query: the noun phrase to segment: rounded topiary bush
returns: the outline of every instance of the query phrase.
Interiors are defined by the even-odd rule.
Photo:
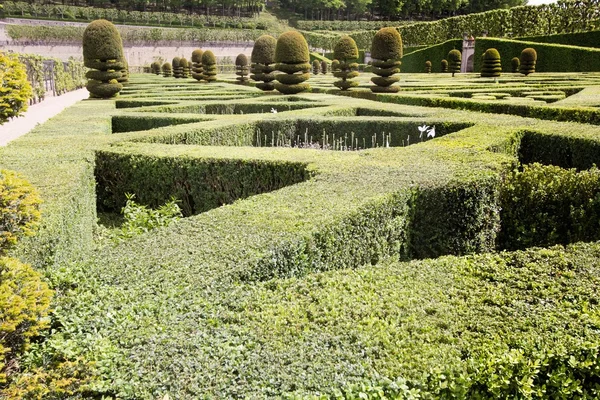
[[[432,64],[429,60],[425,62],[425,73],[431,73],[432,68]]]
[[[321,63],[318,60],[314,60],[312,63],[312,71],[314,75],[318,75],[320,72],[321,67]]]
[[[518,57],[513,57],[511,60],[511,68],[513,73],[518,73],[520,68],[520,61]]]
[[[527,48],[522,51],[520,58],[520,72],[526,76],[530,74],[535,72],[535,68],[537,59],[537,52],[532,48]]]
[[[392,27],[387,27],[379,30],[373,38],[371,47],[372,67],[372,72],[379,76],[370,79],[377,86],[371,86],[371,90],[375,92],[394,93],[399,91],[399,87],[391,85],[399,81],[399,76],[395,75],[400,72],[401,59],[403,54],[403,50],[402,39],[398,31]]]
[[[326,61],[324,60],[322,61],[321,62],[321,73],[323,74],[327,74],[328,69],[328,65]]]
[[[236,68],[236,75],[238,75],[237,80],[240,83],[246,83],[248,80],[249,67],[248,66],[248,57],[244,54],[239,54],[236,58],[235,62]]]
[[[441,72],[446,73],[444,72],[448,72],[448,61],[446,59],[442,59],[441,62]]]
[[[115,26],[110,22],[106,20],[95,20],[88,25],[84,31],[83,36],[83,44],[84,66],[107,74],[93,74],[95,79],[88,77],[88,82],[86,86],[92,98],[109,98],[115,96],[121,91],[123,86],[116,80],[119,79],[123,80],[124,73],[122,72],[118,78],[114,78],[112,72],[119,71],[123,71],[127,67],[123,55],[123,50],[121,37]]]
[[[501,58],[498,50],[494,48],[489,48],[483,55],[483,63],[481,71],[481,77],[500,77],[502,69],[501,64]]]
[[[181,78],[187,78],[189,77],[190,67],[189,69],[189,64],[186,58],[181,58],[180,60]]]
[[[171,77],[172,75],[172,66],[169,62],[165,62],[162,66],[162,73],[164,77]]]
[[[217,75],[216,58],[212,51],[208,50],[203,53],[202,57],[203,73],[203,80],[208,82],[212,82],[217,80]]]
[[[151,65],[150,69],[151,73],[153,73],[157,75],[160,75],[161,71],[161,66],[159,62],[158,61],[154,61]]]
[[[455,49],[454,49],[449,52],[447,57],[449,65],[449,70],[452,74],[453,78],[455,73],[460,72],[462,59],[462,55],[460,51]]]
[[[334,58],[339,61],[337,69],[333,74],[336,78],[341,78],[333,84],[341,90],[347,90],[350,88],[358,86],[358,82],[351,81],[351,79],[356,78],[359,74],[357,70],[359,64],[355,62],[358,57],[358,49],[354,39],[346,35],[337,42],[334,48]]]
[[[256,83],[256,87],[264,91],[271,91],[275,89],[275,86],[273,82],[275,79],[274,69],[275,57],[275,53],[277,42],[275,38],[269,35],[261,35],[255,42],[251,56],[251,79],[260,83]]]
[[[195,80],[199,81],[203,79],[203,73],[202,58],[203,52],[201,49],[197,49],[192,52],[191,63],[192,61],[191,75]]]
[[[340,70],[340,64],[339,60],[335,59],[333,59],[331,65],[331,69],[332,73],[333,73]]]
[[[33,95],[31,86],[27,79],[27,73],[25,65],[20,62],[17,55],[0,51],[0,73],[2,76],[2,84],[0,94],[0,124],[4,123],[10,118],[17,116],[27,109],[28,101]]]
[[[284,33],[278,38],[275,53],[276,69],[282,73],[276,75],[276,80],[275,89],[284,94],[296,94],[310,89],[310,85],[304,82],[310,78],[310,69],[311,69],[308,45],[304,37],[298,31],[290,31]]]
[[[182,78],[183,72],[183,71],[180,64],[181,64],[181,58],[179,57],[174,57],[171,64],[172,66],[173,73],[173,77],[178,78]]]

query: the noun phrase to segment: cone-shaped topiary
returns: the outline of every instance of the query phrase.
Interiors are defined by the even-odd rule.
[[[264,91],[270,91],[274,90],[275,86],[273,82],[275,79],[274,68],[273,64],[275,63],[275,53],[277,42],[275,38],[269,35],[261,35],[255,42],[251,56],[251,79],[262,83],[256,83],[256,87]]]
[[[236,68],[236,75],[238,75],[237,80],[238,82],[243,84],[247,82],[248,80],[249,67],[248,66],[248,57],[244,54],[239,54],[236,58],[235,62]]]
[[[432,65],[431,60],[430,62],[429,60],[425,62],[425,73],[431,73]]]
[[[400,72],[401,59],[403,54],[403,50],[402,39],[398,31],[392,27],[387,27],[379,30],[372,39],[371,56],[374,59],[372,63],[372,72],[379,76],[370,79],[377,86],[371,86],[371,90],[374,92],[394,93],[399,91],[399,87],[391,85],[399,81],[399,77],[394,75]]]
[[[165,62],[162,66],[162,71],[163,77],[171,77],[172,75],[172,66],[169,62]]]
[[[328,69],[328,65],[326,61],[324,60],[322,61],[321,62],[321,73],[323,74],[327,74]]]
[[[349,80],[355,78],[359,75],[358,70],[358,65],[355,60],[358,58],[358,49],[355,40],[345,34],[336,44],[334,48],[334,56],[336,60],[339,60],[339,69],[333,73],[334,76],[341,79],[333,83],[335,86],[342,90],[347,90],[358,85],[358,82]]]
[[[481,71],[481,77],[500,77],[502,69],[501,64],[501,58],[498,50],[494,48],[490,48],[484,53],[483,58],[483,63]]]
[[[123,85],[116,80],[122,79],[123,75],[122,71],[125,66],[121,36],[116,28],[111,22],[104,20],[96,20],[89,24],[86,28],[83,35],[83,45],[84,65],[91,69],[86,75],[88,82],[86,87],[90,93],[90,98],[109,98],[118,94],[122,89]]]
[[[212,51],[208,50],[203,53],[202,57],[203,73],[203,80],[210,82],[217,80],[216,74],[217,76],[216,58]]]
[[[275,89],[284,94],[296,94],[310,89],[310,85],[304,82],[310,78],[310,69],[311,69],[308,45],[304,37],[298,31],[289,31],[284,33],[278,38],[275,53],[276,69],[282,73],[276,75]]]
[[[514,73],[518,73],[519,71],[520,65],[520,61],[518,57],[513,57],[511,60],[511,64],[512,72]]]
[[[182,76],[182,70],[180,65],[181,59],[180,57],[175,57],[172,59],[172,63],[171,63],[173,71],[173,77],[177,78],[181,78]]]
[[[333,59],[331,65],[331,69],[332,73],[336,73],[335,72],[340,70],[340,64],[339,60],[335,59]]]
[[[446,59],[442,59],[441,62],[441,72],[446,73],[444,72],[448,72],[448,61]]]
[[[522,51],[520,58],[520,72],[526,76],[530,74],[535,72],[535,67],[537,59],[537,52],[532,48],[527,48]]]
[[[460,51],[455,49],[454,49],[449,52],[447,57],[449,64],[449,70],[452,74],[453,78],[455,73],[460,72],[461,67],[462,55]]]
[[[194,79],[198,81],[202,80],[203,74],[202,58],[203,52],[201,49],[197,49],[192,52],[191,62],[192,61],[191,75]]]
[[[189,64],[186,58],[181,58],[180,60],[181,78],[187,78],[189,77],[190,67],[189,69]]]
[[[154,61],[151,65],[151,72],[157,75],[160,75],[161,71],[161,65],[159,61]]]
[[[318,75],[320,72],[321,63],[317,60],[314,60],[312,63],[312,70],[314,75]]]

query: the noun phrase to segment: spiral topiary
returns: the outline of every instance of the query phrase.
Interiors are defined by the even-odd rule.
[[[321,64],[318,60],[314,60],[312,63],[312,70],[314,75],[318,75],[320,72],[320,68]]]
[[[328,65],[326,61],[324,60],[322,61],[321,62],[321,73],[325,75],[326,74],[327,74],[328,69]]]
[[[452,74],[453,78],[455,73],[460,72],[462,59],[462,55],[460,51],[455,49],[454,49],[449,52],[447,57],[449,64],[449,70]]]
[[[310,89],[310,85],[304,82],[310,78],[310,69],[311,69],[308,45],[304,37],[298,31],[289,31],[284,33],[278,38],[275,53],[276,69],[282,73],[276,75],[275,89],[284,94],[296,94]]]
[[[431,60],[430,62],[429,60],[425,62],[425,73],[431,73],[432,65]]]
[[[172,67],[170,63],[169,62],[165,62],[162,66],[162,71],[163,77],[171,77],[172,75]]]
[[[173,75],[174,78],[182,78],[183,71],[180,65],[181,61],[181,57],[173,57],[171,65],[172,65]]]
[[[518,73],[520,68],[520,61],[518,57],[513,57],[511,60],[511,64],[512,72],[514,73]]]
[[[444,72],[448,72],[448,61],[446,59],[442,59],[441,62],[441,72],[446,73]]]
[[[481,73],[481,77],[500,77],[502,69],[501,64],[501,58],[498,50],[494,48],[490,48],[484,53],[483,58],[483,63]]]
[[[537,52],[532,48],[527,48],[522,51],[520,58],[520,72],[526,76],[530,74],[535,72],[535,67],[537,59]]]
[[[192,61],[191,75],[195,80],[199,81],[203,79],[203,73],[202,58],[203,52],[201,49],[197,49],[192,52],[191,62]]]
[[[251,69],[252,75],[250,76],[254,81],[261,82],[256,84],[256,87],[264,91],[271,91],[275,89],[274,81],[276,77],[274,73],[275,69],[273,65],[275,62],[275,53],[277,42],[275,38],[269,35],[261,35],[255,42],[251,56]]]
[[[339,60],[339,69],[332,74],[337,78],[341,79],[333,83],[335,86],[344,91],[357,86],[358,82],[349,80],[355,78],[359,75],[358,70],[358,65],[355,60],[358,58],[358,49],[355,40],[345,34],[336,44],[334,48],[334,56],[336,60]]]
[[[340,70],[340,64],[339,60],[335,59],[333,59],[331,65],[331,69],[332,73],[336,73],[335,72]]]
[[[379,76],[370,79],[377,86],[372,86],[371,90],[375,92],[394,93],[399,91],[399,87],[391,85],[399,81],[399,77],[394,75],[400,72],[401,59],[403,54],[402,38],[396,28],[391,27],[387,27],[379,30],[372,39],[371,56],[374,59],[372,63],[372,72]]]
[[[244,54],[239,54],[236,58],[235,62],[236,68],[236,75],[238,75],[237,80],[238,82],[243,84],[248,81],[248,75],[249,71],[248,64],[248,57]]]
[[[83,35],[83,46],[84,66],[93,69],[86,74],[88,81],[86,88],[90,93],[90,98],[109,98],[115,96],[122,90],[123,86],[116,80],[123,77],[122,71],[125,67],[125,61],[123,55],[123,49],[121,37],[117,29],[111,22],[102,19],[91,22],[86,28]],[[117,77],[114,72],[120,73]]]
[[[189,64],[186,58],[181,58],[180,60],[181,78],[187,78],[189,77],[190,67],[189,69]]]
[[[212,51],[209,50],[204,52],[202,56],[203,74],[203,80],[210,82],[216,81],[217,79],[216,74],[217,76],[216,58]]]

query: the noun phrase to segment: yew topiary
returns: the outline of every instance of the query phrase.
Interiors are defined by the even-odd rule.
[[[284,33],[278,38],[275,53],[276,69],[282,73],[276,75],[275,89],[284,94],[296,94],[310,89],[310,85],[304,82],[310,78],[310,69],[311,69],[308,45],[304,37],[298,31],[290,31]]]
[[[532,48],[527,48],[522,51],[520,58],[520,72],[526,76],[530,74],[535,72],[535,67],[537,59],[537,52]]]
[[[425,62],[425,73],[431,73],[432,65],[431,60],[430,62],[429,60]]]
[[[512,72],[514,73],[518,73],[520,68],[520,61],[518,57],[513,57],[511,60],[511,64]]]
[[[154,61],[151,65],[150,70],[151,68],[151,73],[153,73],[157,75],[160,75],[161,71],[161,67],[160,62],[156,61]]]
[[[441,64],[441,72],[446,73],[444,72],[448,72],[448,61],[446,59],[442,59]]]
[[[217,80],[217,75],[216,58],[212,51],[208,50],[203,53],[202,57],[203,73],[203,80],[208,82],[212,82]]]
[[[455,73],[460,72],[462,59],[462,55],[460,51],[455,49],[454,49],[449,52],[447,57],[449,65],[449,70],[452,74],[453,78]]]
[[[339,60],[335,59],[333,59],[331,65],[331,69],[332,73],[336,73],[335,72],[340,70],[340,64]]]
[[[192,52],[191,62],[192,60],[191,77],[200,82],[203,78],[203,71],[202,60],[203,50],[197,49]]]
[[[248,75],[249,71],[248,64],[248,57],[244,54],[239,54],[236,58],[235,62],[236,68],[236,75],[238,75],[237,80],[238,82],[243,84],[248,81]]]
[[[321,63],[317,60],[314,60],[312,64],[312,70],[314,75],[318,75],[320,72]]]
[[[87,26],[83,34],[83,44],[84,66],[102,72],[100,73],[85,74],[88,80],[86,87],[90,93],[90,98],[109,98],[117,95],[122,89],[123,85],[116,80],[118,79],[123,80],[124,73],[122,72],[126,67],[126,63],[123,56],[123,49],[121,37],[117,29],[110,21],[100,19],[94,21]],[[118,78],[114,78],[114,71],[121,72]]]
[[[180,64],[181,64],[181,58],[179,57],[175,57],[172,59],[172,63],[173,77],[176,78],[182,78],[183,72],[183,71]]]
[[[321,62],[321,73],[325,75],[326,74],[327,74],[328,69],[328,65],[326,61],[324,60],[322,61]]]
[[[162,65],[162,73],[164,77],[171,77],[172,75],[172,67],[170,63],[166,62]]]
[[[481,73],[481,77],[500,77],[502,69],[501,64],[501,58],[498,50],[494,48],[490,48],[484,53],[483,58],[483,63]]]
[[[403,50],[402,39],[398,31],[392,27],[387,27],[379,30],[373,38],[371,47],[372,65],[372,72],[379,76],[370,79],[377,86],[371,86],[372,92],[389,93],[394,93],[399,91],[399,87],[391,85],[399,81],[399,76],[395,75],[400,72],[401,59],[403,54]]]
[[[339,61],[339,65],[338,70],[333,73],[334,76],[341,79],[333,83],[335,86],[344,91],[357,86],[358,82],[349,80],[355,78],[359,75],[358,70],[358,65],[355,60],[358,58],[358,49],[354,39],[346,35],[337,42],[334,48],[334,58]]]
[[[275,57],[275,53],[277,42],[275,38],[269,35],[261,35],[255,42],[251,56],[251,79],[257,81],[256,87],[264,91],[271,91],[275,89],[275,86],[273,82],[275,79],[274,69]]]
[[[129,74],[129,68],[128,63],[124,58],[123,61],[124,67],[118,72],[120,72],[120,76],[116,79],[119,83],[123,84],[128,82]]]
[[[186,58],[181,58],[180,60],[181,78],[188,78],[189,76],[190,71],[189,64]]]

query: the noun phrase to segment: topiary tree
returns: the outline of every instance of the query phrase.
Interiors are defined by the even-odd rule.
[[[189,64],[186,58],[181,58],[180,61],[181,78],[187,78],[189,77],[190,67],[189,69]]]
[[[522,51],[520,58],[520,72],[526,76],[530,74],[535,72],[535,67],[537,59],[537,52],[532,48],[527,48]]]
[[[269,35],[261,35],[255,42],[251,56],[251,79],[261,83],[257,83],[256,87],[264,91],[271,91],[275,89],[275,86],[273,82],[275,79],[274,68],[273,64],[275,63],[275,53],[277,42],[275,38]]]
[[[379,30],[372,39],[371,56],[373,59],[372,66],[372,72],[379,76],[370,79],[377,86],[372,86],[371,90],[375,92],[394,93],[399,91],[399,87],[391,85],[399,81],[399,76],[394,75],[400,72],[401,59],[403,54],[403,48],[401,36],[395,28],[391,27],[387,27]]]
[[[429,60],[425,62],[425,73],[431,73],[432,65],[431,60],[430,62]]]
[[[355,40],[345,34],[336,44],[334,48],[334,56],[336,60],[339,60],[339,69],[332,74],[337,78],[341,78],[333,84],[341,90],[347,90],[352,87],[356,87],[359,82],[351,81],[349,80],[355,78],[360,74],[355,70],[359,67],[355,60],[358,58],[358,49]]]
[[[162,65],[162,71],[163,77],[171,77],[172,75],[172,67],[170,63],[166,62]]]
[[[111,22],[102,19],[91,22],[86,28],[83,34],[83,49],[84,65],[92,70],[85,73],[88,80],[86,87],[89,92],[91,98],[109,98],[115,96],[122,90],[123,86],[117,80],[123,78],[122,70],[126,67],[123,55],[123,49],[121,37],[117,29]]]
[[[160,62],[156,61],[154,61],[151,65],[150,69],[151,73],[153,73],[157,75],[160,75],[161,71],[161,67]]]
[[[276,69],[282,73],[276,75],[275,89],[284,94],[296,94],[310,89],[310,85],[304,82],[310,78],[310,59],[308,45],[304,37],[298,31],[289,31],[284,33],[278,38],[275,53]]]
[[[181,65],[181,58],[179,57],[175,57],[172,59],[172,63],[173,77],[176,78],[182,78],[183,73],[180,63]]]
[[[203,74],[203,80],[210,82],[216,81],[217,79],[216,74],[217,76],[216,58],[212,51],[209,50],[204,52],[202,56]]]
[[[513,57],[511,60],[511,64],[512,72],[514,73],[518,73],[520,68],[520,61],[518,57]]]
[[[203,52],[201,49],[197,49],[192,52],[191,62],[192,60],[191,77],[198,81],[202,80],[203,74],[202,58]]]
[[[243,54],[239,54],[236,58],[235,62],[236,68],[236,75],[238,75],[237,80],[238,82],[243,84],[248,81],[248,74],[249,72],[247,55]]]
[[[340,70],[340,64],[339,60],[335,59],[333,59],[331,65],[331,69],[332,73],[336,73],[335,72]]]
[[[442,59],[441,62],[441,72],[446,73],[444,72],[448,72],[448,61],[446,59]]]
[[[318,60],[314,60],[312,64],[312,70],[314,75],[318,75],[320,72],[321,67],[320,69],[321,64]]]
[[[461,66],[462,56],[460,51],[455,49],[454,49],[449,52],[447,57],[449,64],[449,70],[452,74],[453,78],[455,73],[460,72]]]
[[[119,83],[124,84],[128,82],[129,74],[128,62],[124,59],[123,58],[124,66],[121,70],[120,69],[121,75],[117,80]]]
[[[0,87],[0,125],[7,121],[8,119],[19,115],[27,109],[28,101],[33,95],[32,87],[27,79],[27,73],[25,65],[20,62],[17,55],[0,51],[0,79],[2,84]]]
[[[501,58],[498,50],[494,48],[489,48],[483,55],[483,63],[481,73],[481,77],[500,77],[502,69],[501,64]]]

